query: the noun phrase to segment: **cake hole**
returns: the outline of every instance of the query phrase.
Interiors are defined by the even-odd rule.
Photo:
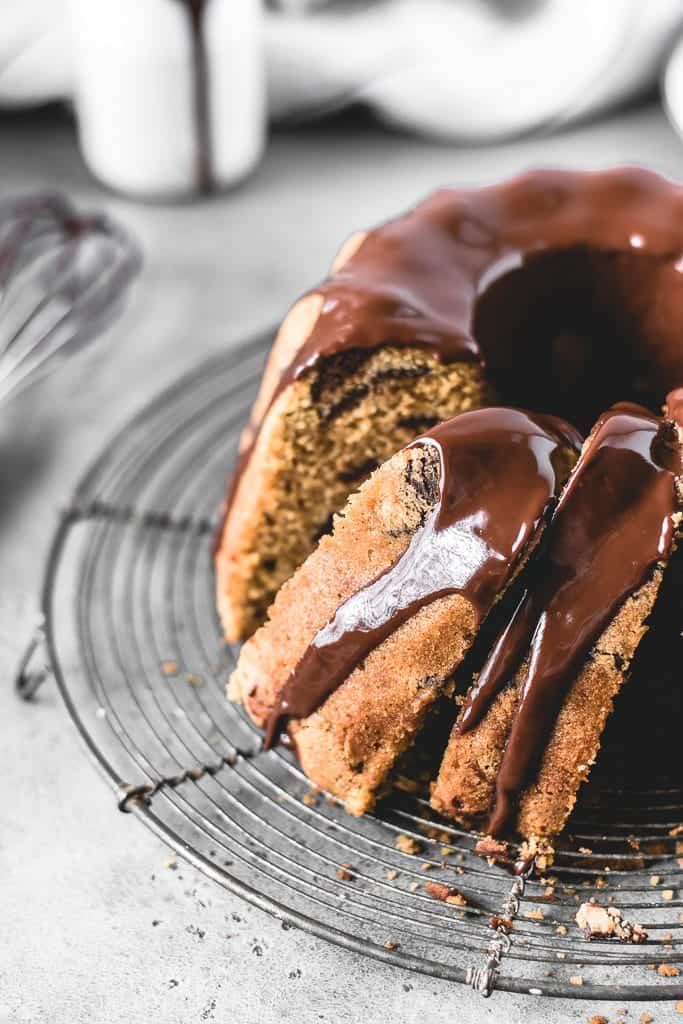
[[[683,328],[683,285],[670,262],[643,252],[600,251],[582,247],[529,255],[522,265],[501,274],[482,294],[476,306],[473,329],[485,355],[488,375],[494,385],[499,402],[563,416],[587,432],[600,413],[616,401],[636,400],[658,413],[674,375],[675,358]]]

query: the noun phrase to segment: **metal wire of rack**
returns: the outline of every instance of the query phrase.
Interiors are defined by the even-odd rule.
[[[210,541],[225,481],[273,333],[269,333],[208,364],[161,395],[115,438],[87,473],[62,513],[50,551],[43,586],[41,623],[21,667],[19,682],[29,697],[36,675],[29,670],[41,640],[65,704],[90,754],[115,789],[120,809],[133,813],[182,856],[213,879],[284,920],[345,947],[406,968],[471,985],[486,995],[492,990],[597,999],[683,999],[683,985],[675,973],[683,944],[683,901],[679,893],[683,848],[683,791],[679,772],[664,779],[636,774],[630,783],[621,763],[615,780],[598,779],[587,788],[546,878],[517,879],[473,853],[477,836],[435,818],[422,795],[398,791],[380,804],[376,814],[353,820],[323,794],[315,794],[288,751],[260,752],[260,736],[239,708],[226,702],[223,690],[239,649],[223,645],[214,607]],[[642,946],[584,939],[573,919],[580,903],[592,897],[644,925],[650,937]],[[424,886],[430,881],[452,886],[468,903],[458,907],[433,898]],[[419,843],[419,856],[402,852],[395,843],[402,833]],[[515,917],[511,931],[495,923],[505,912]]]

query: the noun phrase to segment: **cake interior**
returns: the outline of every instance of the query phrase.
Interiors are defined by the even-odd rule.
[[[503,265],[481,293],[475,307],[473,332],[484,352],[487,375],[498,402],[564,417],[586,433],[599,414],[617,401],[636,401],[659,414],[665,393],[676,380],[669,366],[683,332],[683,313],[671,299],[682,287],[674,278],[681,276],[659,257],[637,252],[596,251],[583,246],[565,250],[541,252],[508,269]]]

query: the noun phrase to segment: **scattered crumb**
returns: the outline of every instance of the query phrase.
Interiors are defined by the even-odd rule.
[[[588,1024],[608,1024],[608,1019],[603,1016],[596,1015],[589,1019]]]
[[[203,678],[199,675],[191,673],[187,673],[185,677],[187,683],[192,686],[199,686],[203,684]]]
[[[666,901],[671,901],[674,897],[674,892],[670,889],[665,889],[667,890],[662,890],[661,895],[662,899]]]
[[[429,895],[438,900],[459,906],[467,906],[469,901],[458,891],[446,885],[439,883],[429,882],[425,884],[425,888]]]
[[[515,924],[507,917],[495,915],[489,918],[489,923],[490,927],[497,930],[501,930],[507,933],[515,929]]]
[[[302,802],[307,806],[316,806],[317,804],[318,791],[312,790],[303,795]]]
[[[171,870],[177,870],[177,861],[172,857],[163,862],[163,866]]]
[[[583,980],[582,976],[573,976],[569,978],[569,983],[576,986],[583,986]]]
[[[679,1000],[676,1004],[675,1009],[677,1013],[682,1014],[683,1014],[683,1000]]]
[[[650,884],[653,886],[657,886],[661,881],[661,876],[657,875],[652,875],[650,878]]]
[[[673,837],[683,835],[683,824],[679,824],[671,829],[668,834]]]
[[[575,918],[577,925],[583,932],[586,939],[601,938],[613,938],[624,942],[637,944],[644,942],[647,938],[647,933],[641,925],[624,920],[620,910],[611,906],[607,908],[601,906],[592,898],[589,902],[581,904]]]
[[[177,675],[179,670],[177,662],[170,660],[161,663],[161,670],[164,675],[168,676],[172,676]]]
[[[394,869],[391,869],[386,872],[387,879],[391,881],[395,880],[398,876],[398,871]]]
[[[403,834],[399,834],[395,841],[395,847],[400,851],[407,854],[416,855],[422,852],[423,846],[421,842],[413,837]]]
[[[496,840],[491,837],[485,837],[477,842],[474,848],[474,852],[479,855],[485,857],[490,865],[500,862],[509,863],[510,858],[509,851],[509,845],[504,842]]]
[[[347,870],[348,865],[337,869],[337,876],[340,880],[345,881],[353,881],[354,877],[352,873]]]
[[[452,848],[447,846],[440,846],[440,854],[445,857],[450,855],[454,852]]]
[[[556,932],[561,935],[565,935],[569,932],[566,926],[562,924],[561,924],[556,928]]]
[[[662,977],[677,977],[680,973],[680,969],[674,965],[664,963],[666,964],[660,964],[657,970],[658,975]]]
[[[524,912],[523,916],[528,919],[535,920],[543,920],[545,916],[542,910],[529,910]]]
[[[566,953],[558,951],[555,956],[559,959],[565,959],[566,957]]]
[[[589,855],[593,853],[593,849],[586,847],[579,847],[577,851],[583,854]]]
[[[432,863],[428,862],[423,862],[421,865],[421,870],[426,872],[427,871],[431,871],[434,866]]]
[[[602,877],[597,877],[595,881],[595,888],[604,888],[608,886],[607,880]]]
[[[649,1013],[645,1012],[641,1015],[640,1020],[641,1024],[650,1024],[654,1019]]]
[[[387,950],[395,950],[400,948],[399,943],[393,940],[387,940],[384,945]]]
[[[543,898],[548,899],[554,899],[554,887],[549,885],[544,890],[543,894]]]
[[[416,881],[414,881],[410,883],[409,887],[410,891],[415,892],[420,887],[420,883]]]

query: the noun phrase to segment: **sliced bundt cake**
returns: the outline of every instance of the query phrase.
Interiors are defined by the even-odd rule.
[[[433,808],[467,825],[477,825],[494,834],[515,831],[525,836],[551,836],[561,831],[599,749],[601,735],[615,697],[626,678],[662,583],[683,515],[683,409],[673,392],[668,402],[668,418],[662,419],[635,405],[622,403],[601,416],[588,438],[545,533],[542,552],[529,569],[526,588],[512,618],[499,637],[469,693],[451,735],[432,794]]]
[[[577,455],[581,439],[575,430],[558,419],[502,408],[489,408],[459,415],[422,436],[376,471],[335,519],[333,529],[278,594],[267,622],[244,646],[229,687],[230,697],[243,701],[254,722],[267,728],[270,743],[285,729],[293,743],[303,769],[312,781],[343,799],[348,810],[357,815],[370,809],[396,760],[413,741],[436,699],[450,688],[452,674],[467,652],[483,620],[517,573],[541,534],[543,525]]]

